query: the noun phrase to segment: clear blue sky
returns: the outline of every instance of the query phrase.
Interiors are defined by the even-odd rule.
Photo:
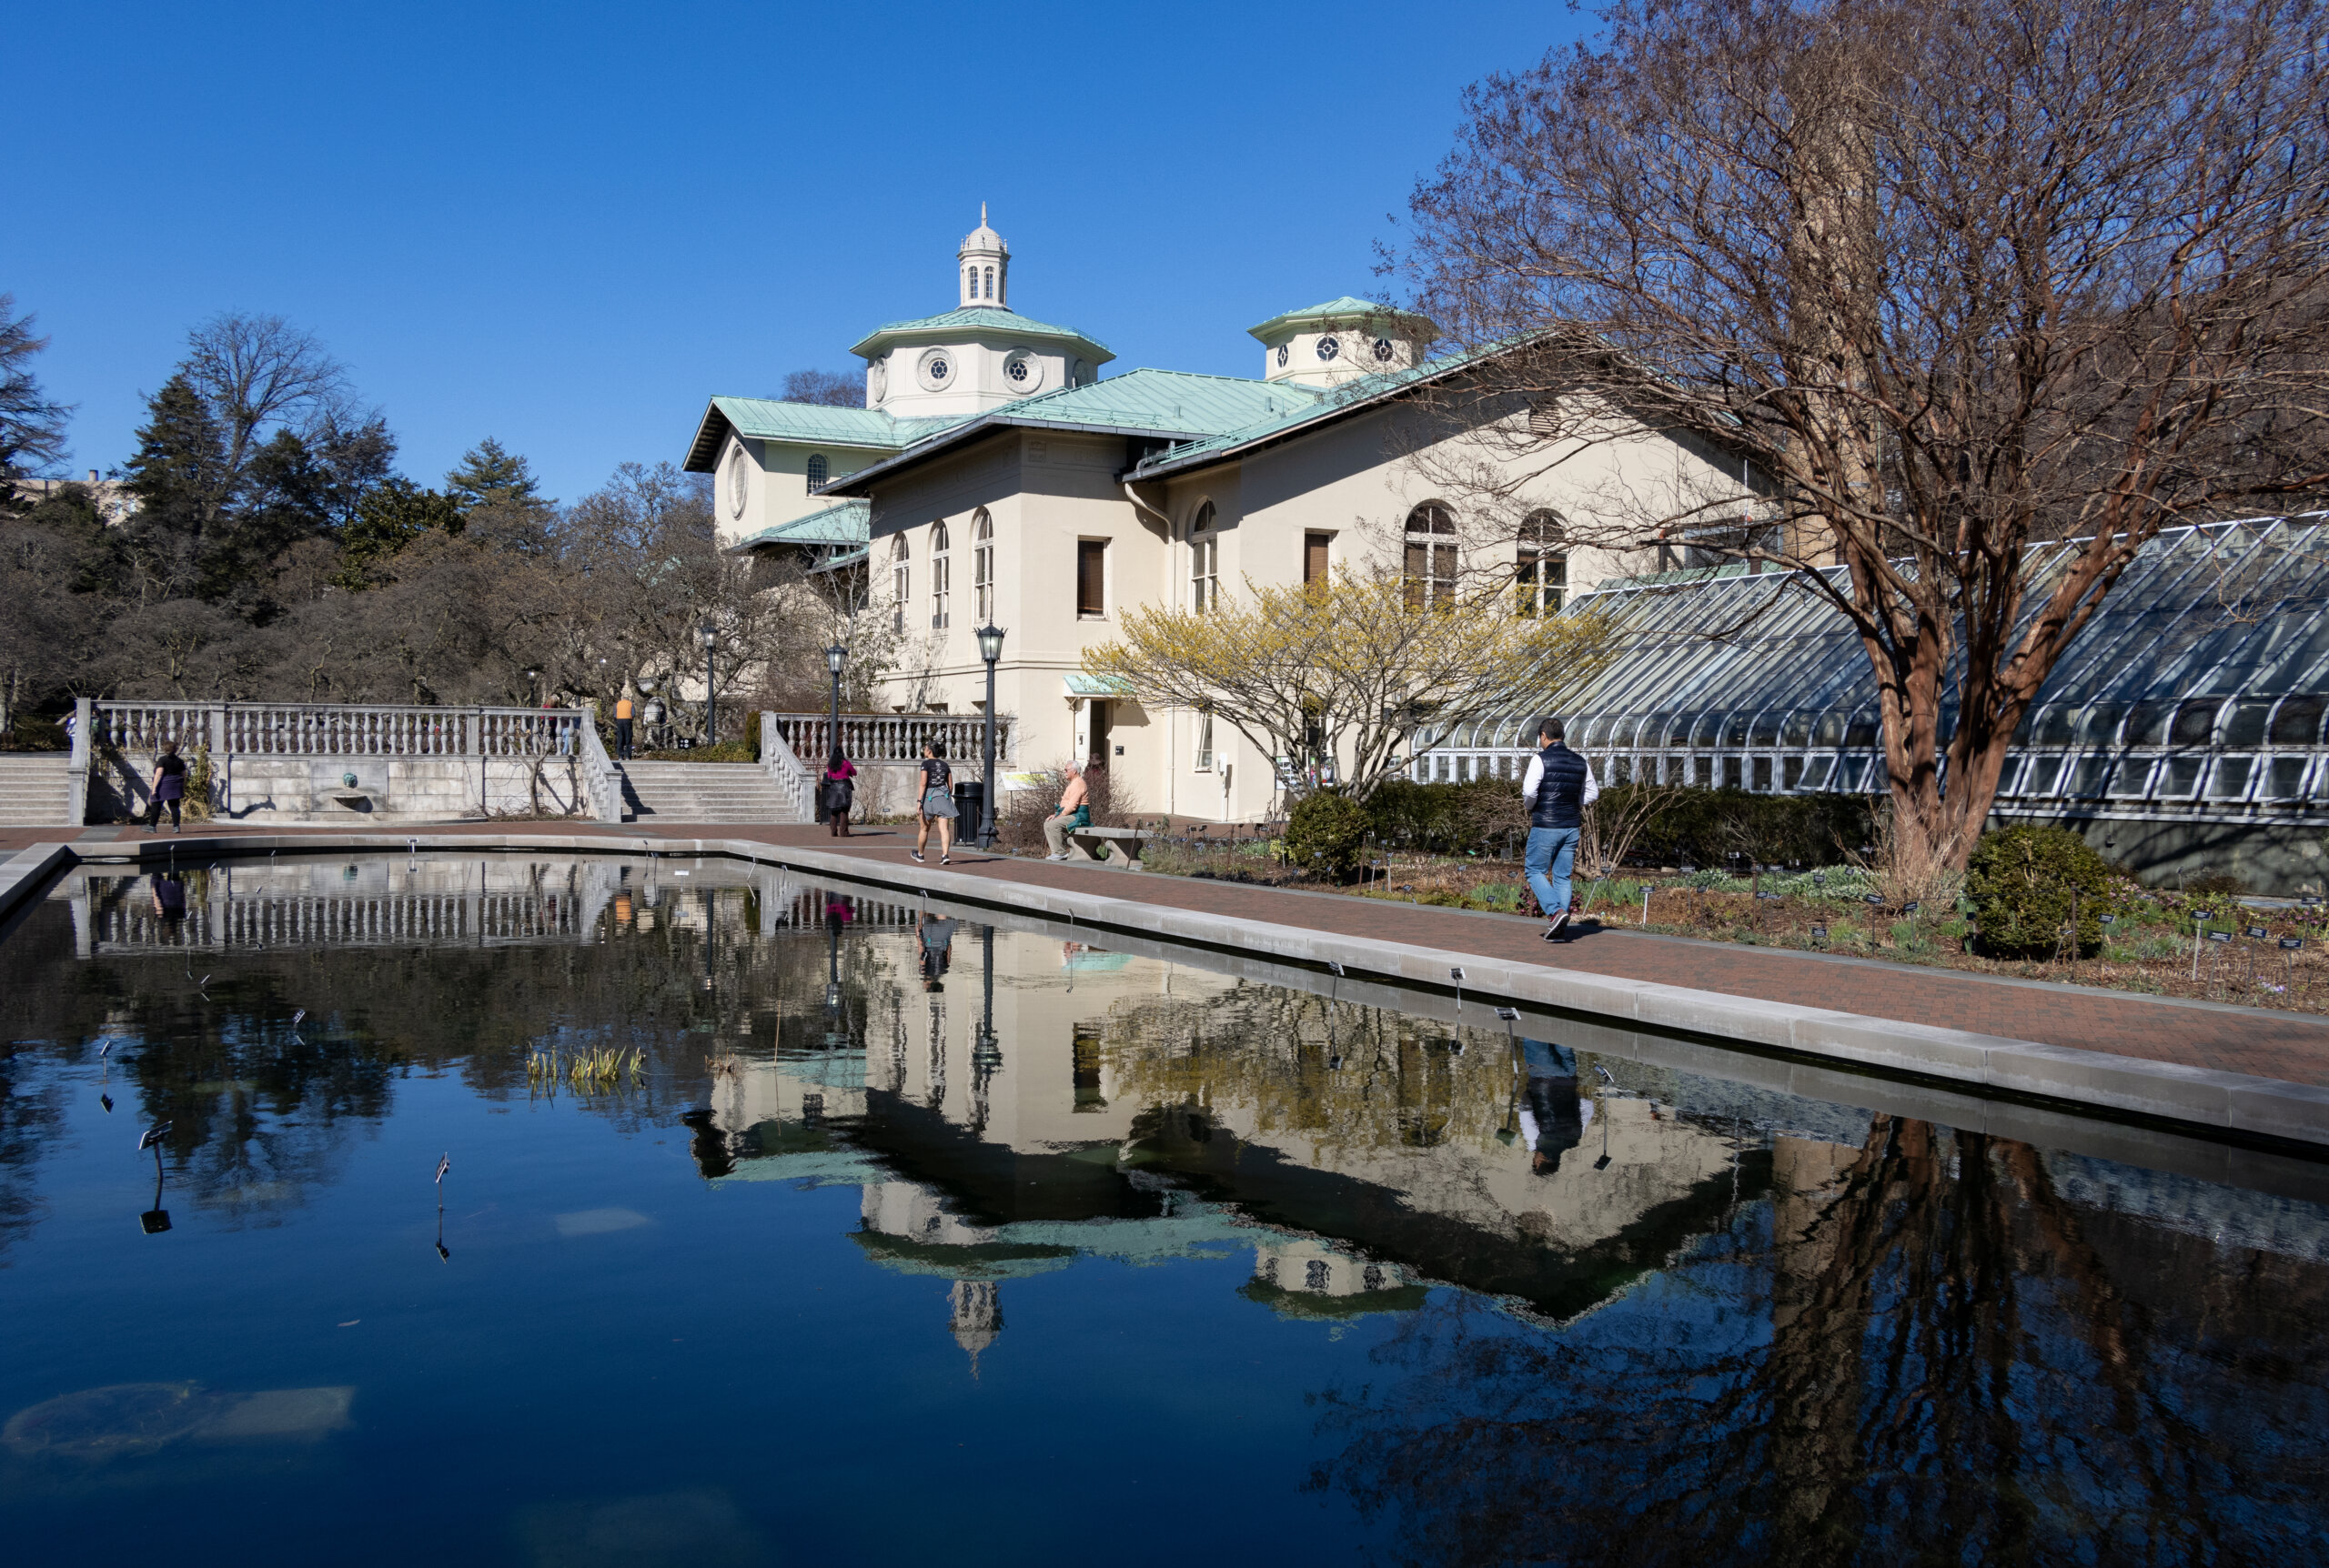
[[[709,394],[770,394],[792,367],[858,368],[845,347],[872,325],[953,307],[953,251],[985,201],[1013,249],[1013,306],[1094,335],[1118,353],[1110,374],[1145,365],[1252,376],[1258,352],[1243,329],[1280,310],[1346,293],[1381,294],[1373,257],[1414,182],[1448,150],[1467,82],[1530,62],[1587,25],[1563,5],[1477,0],[1457,5],[36,5],[19,0],[8,18],[10,136],[0,281],[52,340],[37,368],[51,394],[74,404],[72,467],[116,466],[191,325],[227,308],[282,315],[319,335],[391,421],[407,473],[430,483],[484,435],[529,456],[553,495],[579,497],[622,460],[679,459]]]

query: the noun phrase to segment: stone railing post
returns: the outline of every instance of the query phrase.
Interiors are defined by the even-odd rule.
[[[95,738],[93,733],[96,717],[93,699],[84,697],[76,699],[72,746],[69,759],[67,824],[78,827],[87,820],[88,788]]]

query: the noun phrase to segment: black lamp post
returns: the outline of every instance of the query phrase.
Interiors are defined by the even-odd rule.
[[[827,755],[841,749],[839,723],[840,685],[847,654],[846,647],[837,643],[825,649],[825,656],[832,679],[831,718]]]
[[[995,779],[996,743],[996,668],[1006,633],[991,622],[976,629],[974,636],[986,669],[986,694],[983,746],[982,819],[979,828],[979,842],[982,849],[990,849],[995,838],[996,784]]]

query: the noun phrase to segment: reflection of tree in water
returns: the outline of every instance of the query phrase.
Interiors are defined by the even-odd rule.
[[[1244,982],[1200,999],[1157,998],[1117,1002],[1108,1014],[1102,1040],[1123,1093],[1145,1104],[1237,1105],[1252,1116],[1256,1133],[1298,1132],[1327,1153],[1460,1143],[1488,1147],[1513,1090],[1510,1053],[1504,1037],[1429,1023],[1410,1015]],[[1467,1049],[1457,1055],[1447,1045],[1460,1034]]]
[[[822,991],[824,948],[820,931],[771,940],[760,933],[761,901],[744,889],[667,891],[651,930],[609,912],[592,944],[315,946],[112,952],[94,961],[75,960],[66,910],[47,905],[7,940],[13,983],[0,990],[0,1027],[10,1040],[51,1042],[58,1059],[88,1062],[99,1036],[118,1038],[111,1074],[123,1123],[172,1121],[165,1149],[174,1187],[228,1213],[254,1216],[298,1201],[306,1186],[329,1180],[350,1132],[368,1130],[388,1112],[400,1078],[452,1071],[488,1098],[529,1094],[525,1060],[540,1044],[643,1046],[652,1063],[643,1083],[604,1093],[560,1095],[627,1127],[664,1123],[701,1097],[707,1056],[756,1040],[773,1048],[781,1024]],[[35,1096],[12,1093],[0,1107],[0,1244],[10,1215],[33,1213],[30,1168],[56,1115]],[[142,878],[113,884],[112,898],[146,898]],[[190,898],[207,894],[199,870],[188,876]],[[555,876],[541,895],[568,896]],[[295,1031],[288,1020],[301,1007],[308,1015]]]
[[[1639,1295],[1554,1333],[1538,1332],[1472,1300],[1437,1297],[1376,1354],[1396,1378],[1329,1394],[1326,1429],[1346,1446],[1314,1480],[1398,1519],[1402,1560],[1418,1563],[1806,1563],[2298,1560],[2329,1523],[2320,1496],[2324,1353],[2311,1328],[2329,1286],[2322,1265],[2225,1249],[2141,1223],[2100,1226],[2116,1244],[2104,1253],[2026,1145],[1880,1116],[1866,1145],[1817,1191],[1784,1191],[1682,1257]]]

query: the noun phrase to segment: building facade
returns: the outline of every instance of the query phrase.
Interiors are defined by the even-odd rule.
[[[1219,821],[1254,820],[1277,807],[1282,762],[1199,712],[1153,710],[1082,673],[1085,650],[1117,637],[1125,611],[1145,604],[1201,608],[1245,584],[1296,585],[1344,568],[1443,574],[1506,568],[1548,608],[1603,578],[1653,566],[1566,547],[1567,519],[1629,492],[1736,487],[1730,460],[1615,416],[1589,449],[1529,453],[1527,407],[1487,401],[1453,420],[1431,394],[1467,367],[1463,356],[1433,357],[1434,324],[1416,315],[1349,296],[1278,315],[1247,330],[1261,349],[1263,375],[1250,379],[1145,368],[1103,377],[1111,353],[1088,335],[1023,317],[1008,306],[1009,247],[982,216],[955,257],[956,310],[878,327],[852,347],[866,367],[867,407],[861,411],[715,397],[699,425],[687,467],[715,475],[723,537],[751,552],[808,549],[863,568],[868,605],[899,648],[882,699],[895,711],[975,712],[986,689],[973,631],[989,622],[1006,629],[996,704],[1017,719],[1023,769],[1094,759],[1107,768],[1121,807]],[[1455,489],[1499,492],[1497,519],[1472,517]],[[840,556],[834,541],[862,538],[864,556]]]

